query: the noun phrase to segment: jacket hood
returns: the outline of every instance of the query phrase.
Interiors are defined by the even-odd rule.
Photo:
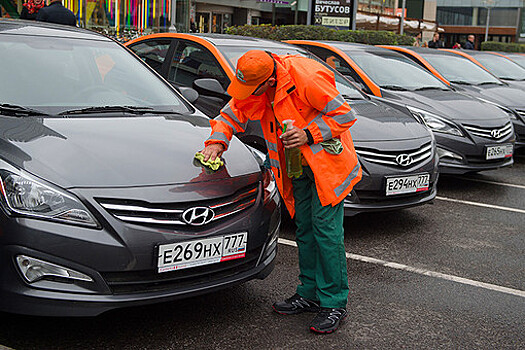
[[[226,165],[213,174],[208,174],[199,166],[192,163],[196,152],[204,148],[203,144],[210,134],[209,119],[193,116],[143,117],[39,118],[20,118],[0,117],[0,157],[6,161],[35,175],[65,188],[78,187],[116,187],[161,185],[224,179],[260,172],[260,168],[252,154],[236,137],[231,141],[229,150],[223,156]]]
[[[491,104],[483,102],[466,95],[457,92],[446,90],[401,91],[388,91],[383,90],[385,98],[414,107],[430,112],[457,122],[465,122],[469,124],[475,123],[481,126],[485,125],[483,121],[500,122],[504,122],[509,118],[501,109]]]
[[[348,101],[350,106],[357,116],[356,122],[350,129],[354,143],[358,146],[358,142],[375,141],[396,141],[421,138],[430,137],[430,132],[423,125],[419,123],[410,115],[393,108],[382,102],[377,99],[370,101],[365,100],[357,101]]]

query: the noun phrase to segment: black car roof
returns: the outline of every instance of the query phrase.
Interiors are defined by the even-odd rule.
[[[66,38],[85,39],[105,41],[110,41],[112,40],[97,32],[75,27],[50,23],[24,20],[20,20],[4,18],[0,18],[0,35],[6,34],[9,35],[37,36],[55,37]]]
[[[367,53],[381,56],[400,57],[404,57],[403,55],[397,52],[384,48],[366,44],[354,43],[336,41],[316,40],[316,42],[327,44],[332,46],[342,51],[359,52],[363,52]]]
[[[264,48],[268,49],[273,47],[280,48],[287,46],[292,46],[297,49],[297,47],[286,43],[265,39],[233,35],[221,34],[192,34],[192,35],[204,38],[211,43],[216,46],[241,46],[259,48]]]
[[[399,46],[406,49],[411,50],[421,55],[428,54],[434,54],[449,55],[455,57],[463,57],[450,52],[433,48],[416,47],[410,46]]]

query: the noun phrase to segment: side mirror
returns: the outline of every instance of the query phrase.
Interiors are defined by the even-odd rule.
[[[199,94],[195,89],[187,87],[178,87],[178,89],[184,98],[186,98],[190,103],[194,103],[199,97]]]
[[[203,95],[214,96],[218,97],[224,100],[228,100],[231,98],[224,89],[217,79],[210,78],[202,78],[194,80],[193,84],[193,88],[198,92]]]

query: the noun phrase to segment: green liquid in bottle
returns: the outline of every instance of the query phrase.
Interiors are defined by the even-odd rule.
[[[289,178],[297,178],[302,175],[303,171],[302,162],[302,156],[301,152],[299,148],[293,148],[289,149],[285,148],[286,171]],[[283,134],[288,129],[293,129],[293,120],[286,120],[282,122],[284,125],[283,130]]]

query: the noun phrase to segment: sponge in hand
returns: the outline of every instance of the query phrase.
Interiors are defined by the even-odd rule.
[[[197,160],[205,167],[215,171],[219,169],[220,167],[224,165],[224,163],[221,159],[220,157],[216,157],[215,160],[208,159],[208,161],[204,161],[204,156],[201,152],[197,152],[194,158]]]

